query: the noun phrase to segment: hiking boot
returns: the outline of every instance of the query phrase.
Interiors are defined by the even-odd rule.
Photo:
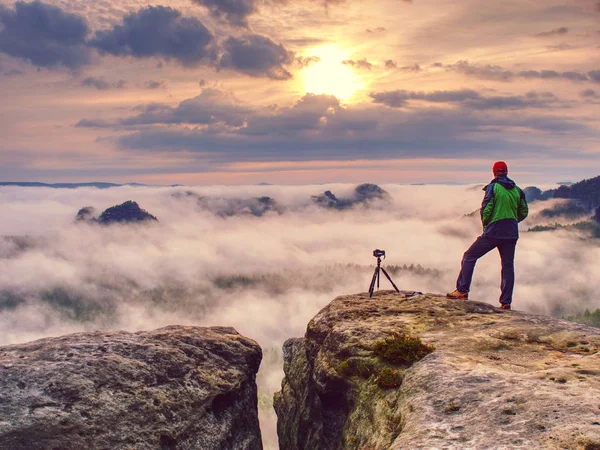
[[[497,308],[504,310],[511,310],[511,305],[509,304],[502,304]]]
[[[468,300],[468,292],[463,293],[457,289],[452,292],[447,294],[446,297],[451,299],[464,300]]]

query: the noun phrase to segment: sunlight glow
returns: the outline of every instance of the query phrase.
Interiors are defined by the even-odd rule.
[[[312,50],[309,54],[312,56],[317,56],[320,60],[306,68],[302,71],[305,91],[308,93],[333,95],[342,100],[347,100],[357,91],[365,86],[354,73],[351,67],[342,64],[342,61],[349,59],[349,52],[341,50],[336,44],[330,44]]]

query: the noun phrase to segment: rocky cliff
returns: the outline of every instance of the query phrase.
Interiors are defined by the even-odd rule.
[[[259,346],[253,341],[241,336],[232,328],[219,327],[207,328],[172,326],[149,332],[90,332],[40,340],[25,344],[0,347],[0,448],[14,450],[79,449],[143,450],[147,449],[262,450],[257,413],[257,400],[255,378],[262,356]]]
[[[600,449],[600,330],[554,318],[499,310],[485,303],[453,301],[431,294],[408,297],[392,292],[377,292],[371,300],[367,294],[338,297],[311,320],[304,338],[288,340],[284,346],[284,378],[281,391],[275,395],[275,407],[278,417],[278,433],[282,450],[359,450],[438,449]]]

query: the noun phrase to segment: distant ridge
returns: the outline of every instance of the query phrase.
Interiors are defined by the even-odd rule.
[[[137,183],[131,183],[121,184],[102,182],[74,183],[55,183],[51,184],[38,182],[0,182],[0,186],[7,186],[30,187],[45,187],[54,188],[73,189],[81,187],[94,187],[100,189],[105,189],[113,187],[128,186],[140,186],[138,187],[148,186],[148,185]]]

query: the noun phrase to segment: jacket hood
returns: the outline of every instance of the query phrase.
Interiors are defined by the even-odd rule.
[[[510,190],[516,187],[516,183],[511,179],[506,176],[499,176],[492,180],[487,186],[482,189],[486,190],[488,186],[495,183],[499,183],[500,184],[505,188]]]

